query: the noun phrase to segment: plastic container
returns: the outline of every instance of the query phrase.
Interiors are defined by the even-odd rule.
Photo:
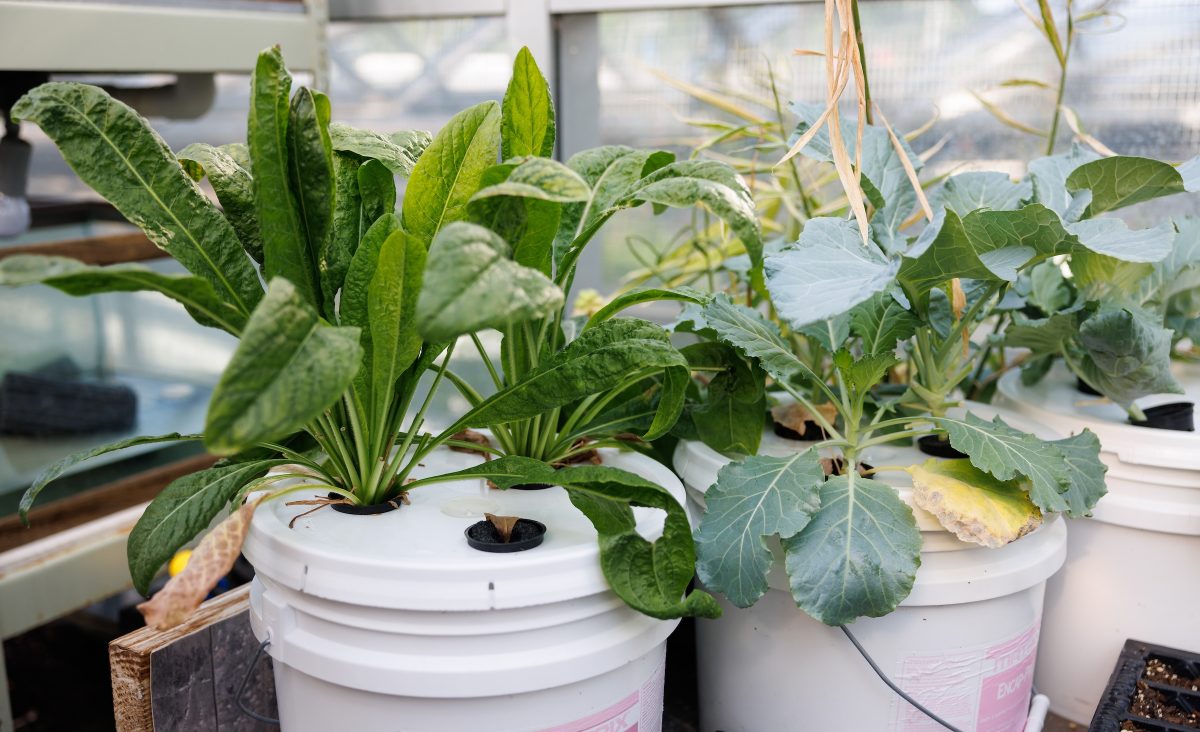
[[[1196,610],[1200,605],[1200,583],[1196,582],[1200,543],[1200,433],[1132,426],[1121,408],[1078,392],[1068,370],[1057,367],[1037,386],[1023,386],[1017,373],[1006,374],[999,382],[997,400],[1037,422],[1067,435],[1086,428],[1097,434],[1102,446],[1102,458],[1109,468],[1106,478],[1108,493],[1095,507],[1092,518],[1071,521],[1067,566],[1049,585],[1036,683],[1052,700],[1052,712],[1085,725],[1098,705],[1113,661],[1128,637],[1179,648],[1200,649],[1200,627]],[[1180,368],[1176,374],[1188,393],[1183,399],[1200,400],[1200,369]],[[1165,395],[1138,402],[1143,406],[1181,401],[1180,395]]]
[[[885,617],[860,619],[849,627],[887,675],[910,695],[960,729],[977,732],[1022,732],[1028,717],[1045,582],[1062,564],[1066,548],[1065,522],[1052,516],[1038,530],[998,550],[965,543],[943,530],[932,514],[913,508],[924,540],[921,562],[912,592],[896,611]],[[935,732],[943,729],[886,687],[875,675],[839,629],[815,621],[794,605],[781,562],[777,562],[769,578],[771,590],[752,607],[740,610],[720,598],[726,615],[718,621],[696,625],[702,732],[760,732],[764,730],[834,730],[884,732]],[[704,494],[728,459],[699,442],[684,442],[675,451],[675,465],[697,516],[703,513]],[[929,458],[914,447],[886,446],[865,452],[864,461],[878,465],[922,462]],[[788,455],[806,446],[765,433],[759,454]],[[886,476],[910,506],[911,482]],[[982,405],[975,413],[991,417]]]
[[[257,510],[243,551],[258,571],[251,591],[251,623],[259,640],[269,638],[282,726],[288,732],[341,730],[435,732],[481,729],[498,732],[660,731],[666,639],[679,621],[658,621],[632,611],[608,587],[599,568],[596,532],[558,486],[541,491],[489,490],[482,479],[430,486],[412,491],[410,505],[374,516],[353,516],[322,509],[288,527],[290,519],[307,508],[272,500]],[[532,519],[547,525],[543,544],[515,553],[488,553],[469,548],[463,531],[486,512]],[[602,450],[604,464],[634,472],[667,488],[682,502],[683,488],[667,468],[644,456]],[[447,472],[478,464],[479,456],[441,450],[426,459],[423,474]],[[651,538],[661,532],[663,514],[636,508],[639,532]]]
[[[1089,728],[1089,732],[1120,732],[1131,727],[1149,732],[1184,732],[1197,729],[1200,724],[1182,724],[1174,714],[1155,713],[1154,709],[1134,708],[1134,702],[1139,696],[1172,707],[1183,715],[1190,714],[1200,720],[1200,694],[1197,690],[1200,680],[1200,654],[1129,640],[1122,650]]]

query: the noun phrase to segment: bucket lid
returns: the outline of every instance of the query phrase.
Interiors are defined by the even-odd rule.
[[[369,607],[431,611],[458,611],[514,608],[560,602],[609,591],[599,565],[597,534],[588,519],[572,505],[563,487],[536,490],[489,489],[483,479],[429,485],[410,492],[411,503],[388,513],[360,517],[323,509],[297,520],[293,529],[288,522],[312,506],[286,506],[287,501],[305,498],[303,493],[290,494],[286,499],[268,501],[256,511],[243,551],[258,572],[291,589],[324,598]],[[536,520],[548,526],[542,545],[531,550],[511,553],[488,553],[469,548],[463,530],[483,517],[484,512]],[[602,449],[603,464],[633,472],[668,489],[682,504],[684,497],[682,485],[666,467],[641,454]],[[480,456],[440,449],[429,455],[413,477],[451,472],[480,464]],[[634,508],[638,532],[651,539],[661,533],[665,514],[655,509]]]
[[[1200,470],[1200,433],[1138,427],[1128,423],[1126,411],[1114,403],[1078,392],[1074,375],[1062,364],[1057,364],[1037,385],[1023,385],[1018,372],[1010,372],[1000,379],[998,385],[998,401],[1008,408],[1064,434],[1074,434],[1086,428],[1097,434],[1104,452],[1116,455],[1123,463],[1164,468]],[[1187,365],[1175,365],[1175,376],[1185,390],[1185,395],[1157,395],[1136,400],[1141,408],[1185,400],[1200,402],[1200,368]]]

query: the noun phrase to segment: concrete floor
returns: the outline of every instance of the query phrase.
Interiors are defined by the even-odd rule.
[[[1053,714],[1049,714],[1044,728],[1044,732],[1084,732],[1087,728],[1086,726],[1073,723]]]

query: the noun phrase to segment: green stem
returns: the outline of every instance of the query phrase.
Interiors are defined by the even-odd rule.
[[[867,73],[867,67],[858,6],[858,0],[851,0],[852,16],[863,80],[863,92],[865,104],[865,119],[867,124],[873,124],[872,106]]]
[[[487,369],[492,380],[497,390],[503,389],[503,383],[477,334],[471,332],[470,337],[475,347]]]

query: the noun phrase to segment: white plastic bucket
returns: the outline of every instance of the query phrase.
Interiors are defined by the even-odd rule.
[[[1093,518],[1071,521],[1067,566],[1048,586],[1036,685],[1051,697],[1053,712],[1079,723],[1090,722],[1126,638],[1200,652],[1200,587],[1195,564],[1200,555],[1200,434],[1129,426],[1123,409],[1075,390],[1075,378],[1059,366],[1036,386],[1024,386],[1015,372],[1000,379],[997,396],[1005,406],[1067,435],[1088,428],[1099,436],[1107,472],[1108,493],[1096,506]],[[1166,395],[1146,400],[1143,406],[1182,400],[1200,401],[1200,371],[1192,367],[1176,372],[1188,395]]]
[[[919,569],[912,592],[896,611],[882,618],[863,618],[849,627],[884,672],[908,694],[961,730],[979,732],[1021,732],[1028,717],[1045,582],[1063,563],[1066,546],[1065,523],[1056,516],[1028,536],[997,550],[963,542],[944,530],[932,515],[913,507],[924,541]],[[751,608],[739,609],[720,599],[726,614],[718,621],[696,625],[702,732],[760,732],[766,730],[896,732],[939,732],[942,728],[883,685],[840,630],[812,619],[795,606],[780,562],[776,562],[769,579],[771,590]],[[703,513],[704,495],[729,459],[698,442],[684,442],[676,449],[675,464],[697,516]],[[914,448],[887,446],[864,453],[864,460],[876,465],[924,462],[928,457]],[[788,455],[804,445],[766,433],[759,454]],[[890,481],[910,506],[911,483],[902,477]]]
[[[251,593],[251,622],[257,637],[270,640],[282,727],[287,732],[343,730],[403,732],[450,732],[477,728],[505,732],[658,732],[661,728],[665,641],[679,621],[658,621],[632,611],[608,587],[599,568],[596,532],[559,487],[533,491],[488,489],[482,479],[434,485],[412,491],[412,504],[377,516],[351,516],[323,508],[288,528],[288,521],[308,507],[288,507],[283,500],[268,502],[257,511],[243,552],[258,571]],[[522,552],[498,555],[469,548],[462,532],[486,512],[536,519],[549,527],[542,546]],[[603,450],[604,464],[634,472],[667,488],[682,502],[683,488],[669,470],[645,456]],[[422,475],[452,471],[478,464],[479,456],[442,450],[426,459]],[[652,538],[662,531],[663,512],[635,508],[639,533]]]

